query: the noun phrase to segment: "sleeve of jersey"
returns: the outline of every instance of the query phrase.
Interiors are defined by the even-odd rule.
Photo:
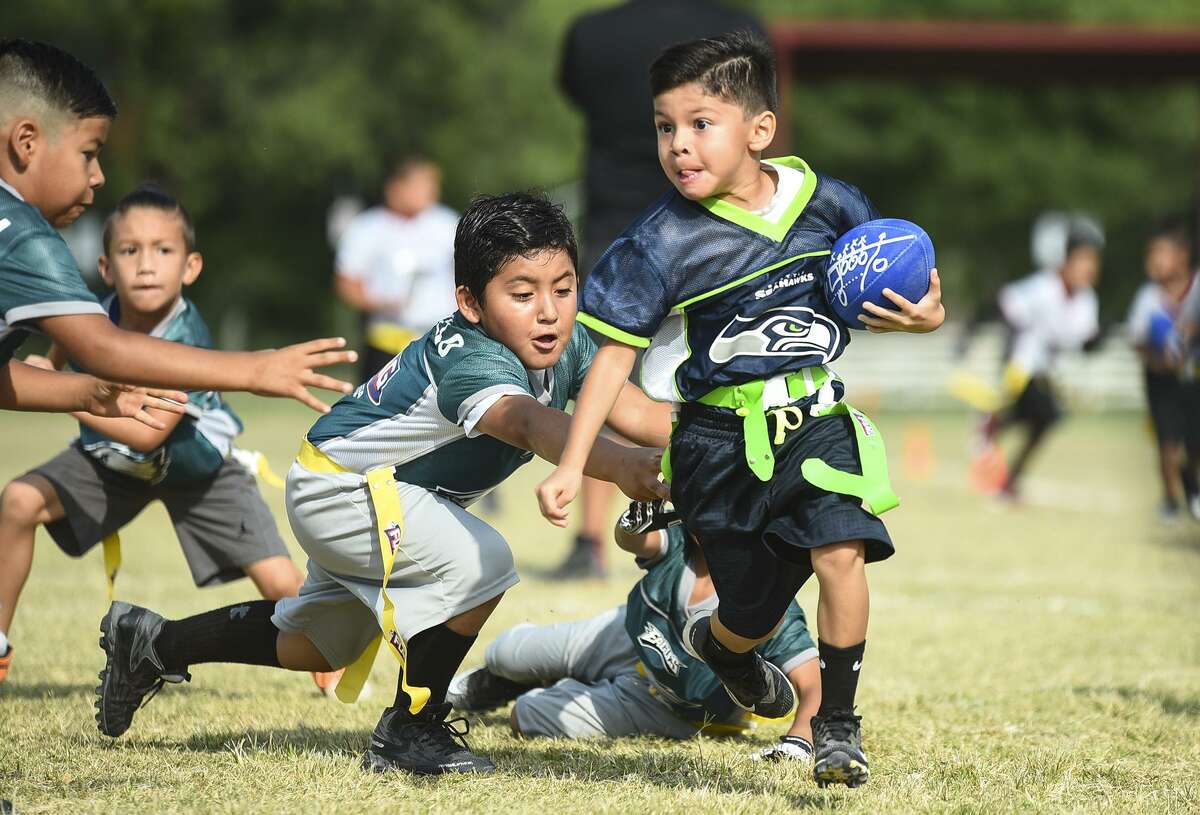
[[[1142,286],[1138,291],[1130,308],[1126,323],[1126,327],[1130,341],[1135,346],[1141,346],[1147,344],[1152,313],[1154,309],[1153,292],[1148,284]]]
[[[867,222],[881,218],[880,214],[868,197],[858,188],[848,184],[843,184],[843,193],[840,197],[842,202],[841,213],[843,220],[838,234],[843,234],[850,229]]]
[[[774,664],[786,673],[818,656],[818,649],[808,629],[804,613],[797,603],[793,602],[785,613],[784,621],[775,635],[763,647],[760,653],[763,657]]]
[[[572,343],[572,377],[569,395],[571,399],[577,398],[588,373],[596,351],[596,346],[587,332],[581,325],[577,324],[573,330]]]
[[[24,322],[47,317],[77,314],[105,314],[94,294],[88,289],[65,243],[56,235],[35,234],[11,247],[0,275],[0,309],[5,323],[11,326]]]
[[[585,326],[611,339],[636,347],[647,348],[653,336],[669,313],[672,304],[660,275],[647,261],[645,253],[634,238],[622,237],[610,247],[587,277],[581,294],[578,319]]]
[[[529,386],[527,373],[516,362],[501,355],[484,352],[475,352],[464,355],[448,367],[437,383],[437,401],[439,410],[448,421],[463,427],[469,439],[482,435],[475,427],[488,410],[504,396],[514,395],[534,398]]]

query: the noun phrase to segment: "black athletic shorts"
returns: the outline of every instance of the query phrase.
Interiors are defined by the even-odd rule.
[[[1172,444],[1185,443],[1190,450],[1200,450],[1200,382],[1183,382],[1174,374],[1156,372],[1145,368],[1144,377],[1146,397],[1158,444]]]
[[[720,619],[727,628],[750,639],[768,634],[782,617],[787,605],[812,573],[810,549],[843,541],[864,540],[867,563],[891,557],[895,549],[882,520],[862,508],[860,498],[824,491],[807,482],[800,470],[806,458],[820,458],[834,468],[860,475],[861,469],[854,432],[846,416],[808,417],[774,449],[776,463],[773,478],[768,482],[759,481],[746,463],[741,419],[731,411],[691,404],[685,405],[671,442],[672,498],[686,525],[702,546],[720,601]],[[768,433],[773,440],[776,428],[774,417],[768,416]]]
[[[1043,375],[1036,375],[1031,378],[1009,410],[1012,418],[1016,421],[1047,426],[1056,422],[1062,418],[1063,410],[1058,400],[1053,386],[1049,378]]]

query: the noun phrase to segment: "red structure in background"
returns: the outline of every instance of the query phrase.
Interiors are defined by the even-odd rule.
[[[781,106],[779,149],[785,153],[790,145],[790,87],[795,81],[858,77],[881,79],[952,79],[1021,86],[1061,83],[1117,85],[1200,80],[1200,29],[1042,23],[946,21],[827,20],[823,21],[780,21],[771,25],[770,36],[778,58]],[[1196,186],[1200,191],[1200,159],[1196,168]],[[1200,236],[1200,209],[1195,222]]]

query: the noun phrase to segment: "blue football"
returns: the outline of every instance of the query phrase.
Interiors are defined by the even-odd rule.
[[[827,294],[830,305],[846,325],[853,329],[868,328],[858,318],[860,314],[871,315],[861,308],[867,301],[892,310],[896,307],[881,292],[887,287],[914,303],[928,292],[931,272],[935,264],[934,248],[928,234],[918,225],[902,219],[878,219],[857,226],[843,234],[833,246],[827,274]]]

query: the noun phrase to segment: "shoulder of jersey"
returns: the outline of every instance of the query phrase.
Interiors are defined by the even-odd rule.
[[[35,207],[12,197],[0,200],[0,222],[7,221],[8,225],[0,231],[0,235],[11,241],[18,238],[26,238],[38,235],[49,237],[61,237]]]

